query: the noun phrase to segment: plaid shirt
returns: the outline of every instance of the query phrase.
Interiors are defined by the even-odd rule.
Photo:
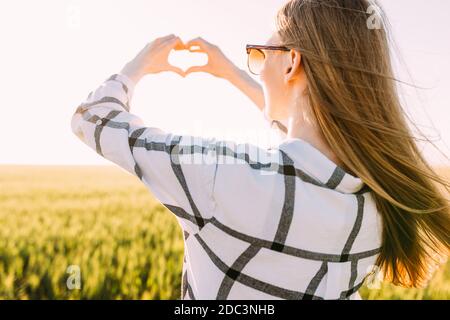
[[[380,250],[382,221],[369,188],[359,178],[347,173],[306,141],[295,138],[284,139],[275,147],[263,148],[247,143],[237,143],[209,138],[169,133],[155,127],[147,127],[139,117],[129,112],[135,83],[124,74],[114,74],[103,82],[76,110],[71,120],[72,130],[82,141],[99,154],[139,178],[161,203],[175,215],[184,233],[185,247],[182,274],[181,299],[360,299],[358,290],[371,271]]]

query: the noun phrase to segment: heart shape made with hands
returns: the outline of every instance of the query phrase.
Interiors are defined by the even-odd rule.
[[[184,71],[193,66],[202,66],[207,64],[208,58],[207,54],[199,52],[193,52],[188,50],[196,50],[200,48],[197,46],[192,46],[189,48],[179,48],[173,49],[170,53],[168,57],[168,63],[173,66],[181,69]]]

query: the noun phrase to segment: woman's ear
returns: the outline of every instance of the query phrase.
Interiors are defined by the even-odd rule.
[[[296,78],[299,75],[301,66],[300,61],[301,63],[301,55],[299,51],[292,49],[289,53],[288,57],[287,58],[288,68],[286,68],[286,81],[292,80]],[[294,69],[294,72],[291,71]]]

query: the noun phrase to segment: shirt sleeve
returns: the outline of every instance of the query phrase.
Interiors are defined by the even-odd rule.
[[[209,139],[201,137],[168,133],[156,127],[147,127],[139,117],[129,112],[135,83],[125,75],[119,73],[113,75],[107,79],[95,90],[90,93],[85,101],[79,105],[71,119],[71,127],[74,134],[89,147],[102,156],[139,178],[162,204],[175,214],[183,230],[189,233],[197,233],[212,217],[212,210],[215,206],[212,191],[217,161],[214,151],[216,142],[214,138]]]

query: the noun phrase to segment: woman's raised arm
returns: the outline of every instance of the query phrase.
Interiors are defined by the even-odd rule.
[[[186,46],[190,52],[198,52],[207,54],[208,58],[208,62],[206,65],[189,67],[186,71],[186,75],[195,72],[205,72],[228,81],[236,87],[252,100],[262,112],[264,108],[264,93],[261,85],[250,76],[246,71],[239,68],[229,59],[226,56],[218,46],[207,41],[200,37],[187,41]],[[198,49],[190,49],[194,46],[198,46]]]

